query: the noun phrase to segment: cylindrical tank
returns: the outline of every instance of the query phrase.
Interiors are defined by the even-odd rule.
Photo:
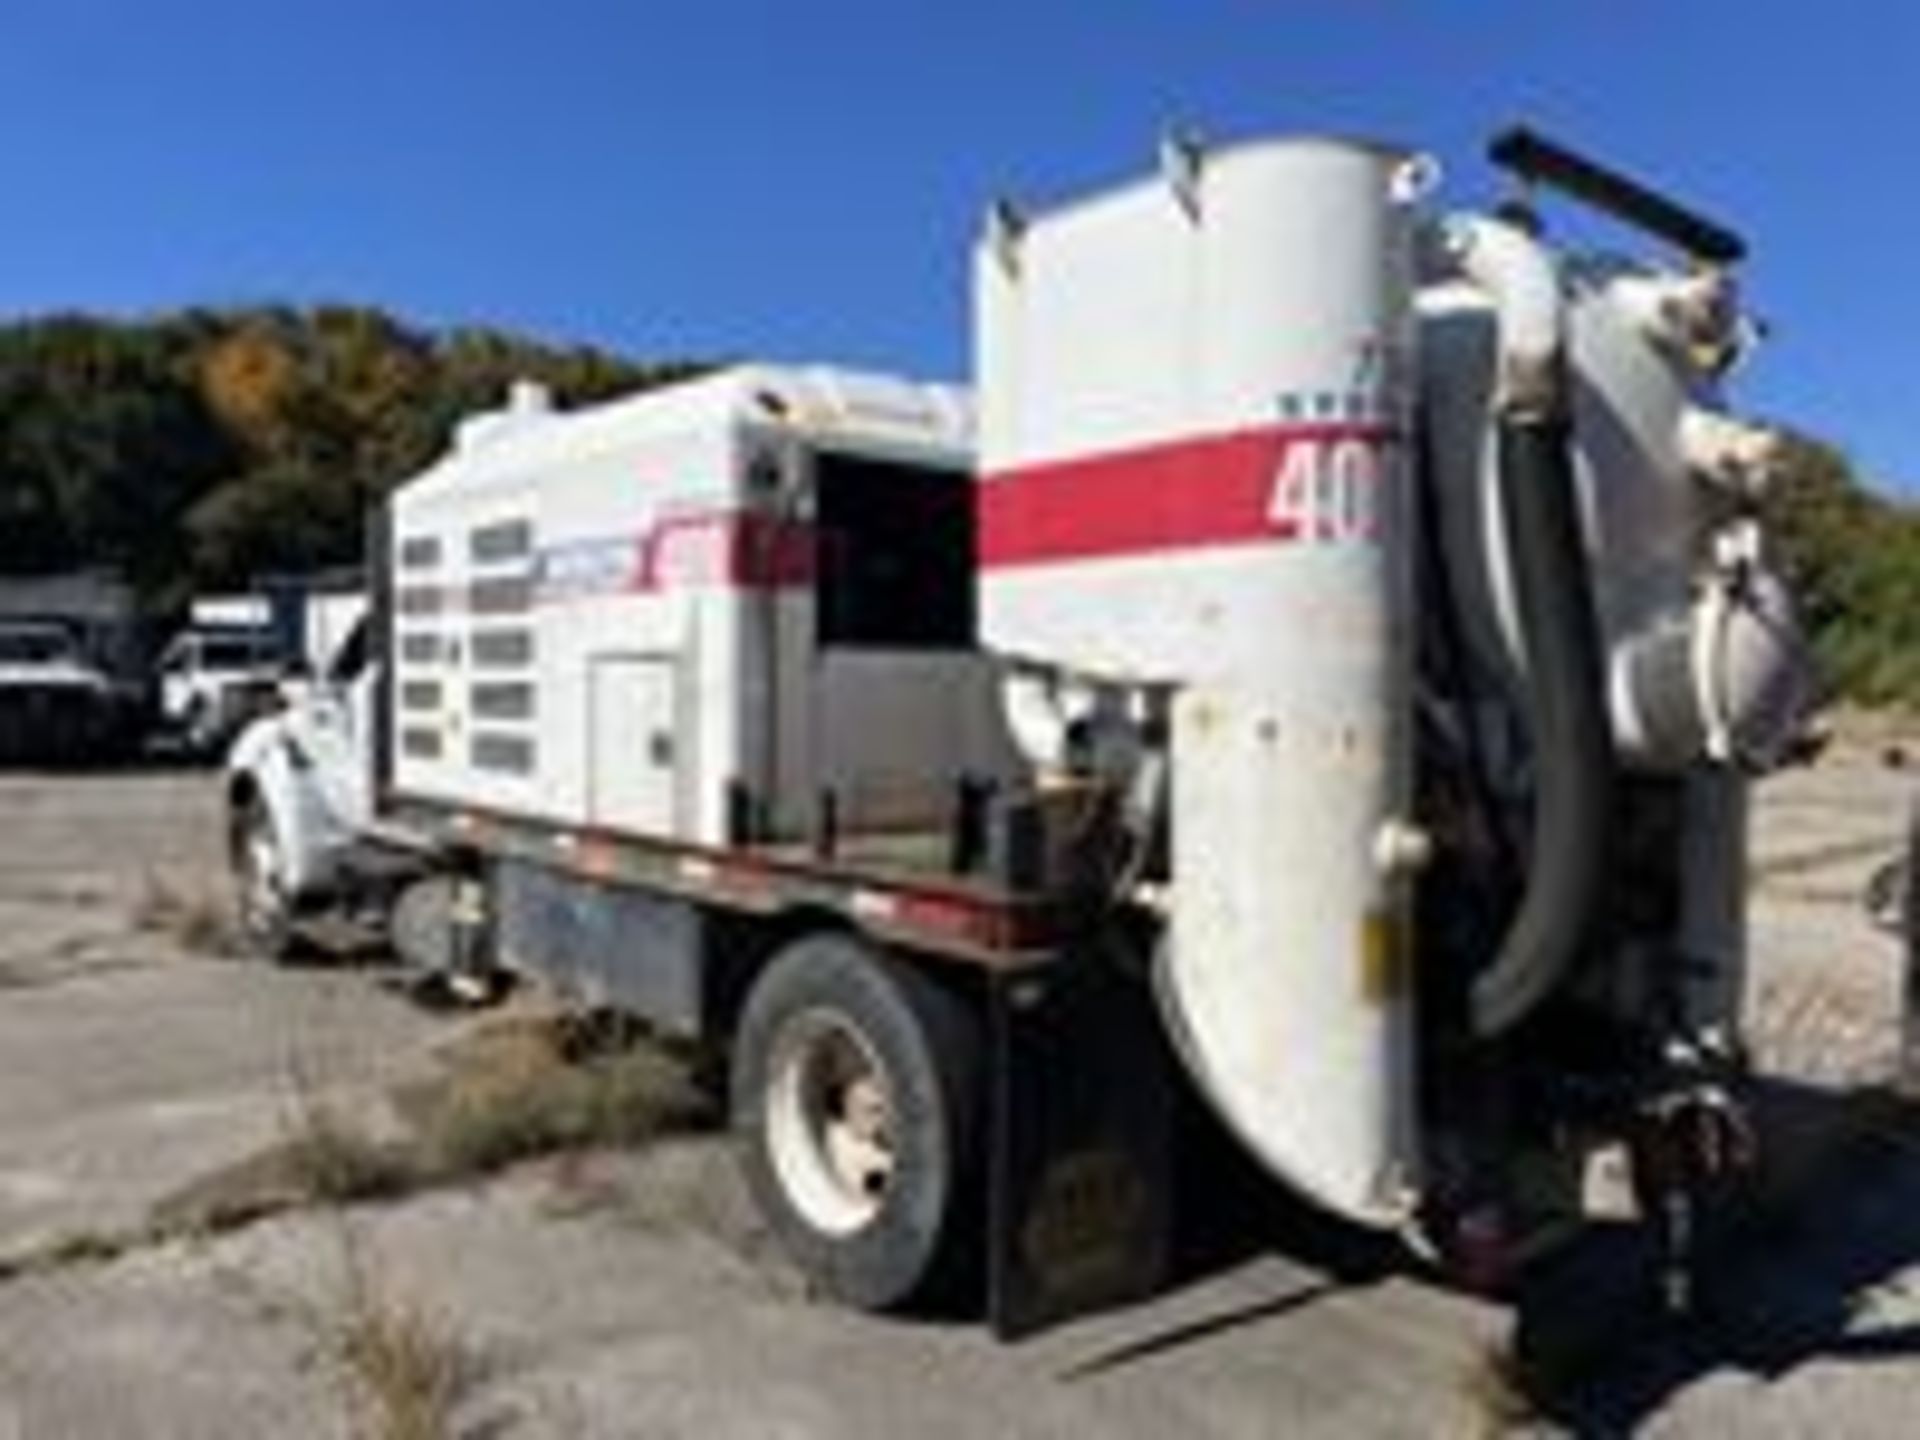
[[[1409,802],[1410,578],[1414,514],[1408,498],[1408,381],[1413,372],[1411,207],[1425,166],[1398,151],[1336,140],[1289,138],[1210,154],[1170,146],[1160,176],[1027,221],[1001,213],[977,255],[977,371],[981,394],[981,614],[984,643],[1008,656],[1171,693],[1171,871],[1160,981],[1168,1022],[1200,1088],[1265,1167],[1325,1208],[1370,1224],[1403,1221],[1417,1180],[1402,860]]]

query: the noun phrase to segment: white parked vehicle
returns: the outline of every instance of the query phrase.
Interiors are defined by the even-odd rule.
[[[197,755],[218,754],[250,719],[272,707],[287,660],[273,633],[265,629],[193,627],[176,635],[157,660],[155,673],[160,723]]]
[[[854,1304],[886,1308],[971,1280],[1004,1331],[1152,1283],[1177,1191],[1171,1133],[1184,1086],[1272,1176],[1332,1215],[1476,1263],[1580,1214],[1588,1161],[1622,1141],[1680,1275],[1694,1202],[1746,1148],[1739,1100],[1746,789],[1792,742],[1806,689],[1792,614],[1754,513],[1778,446],[1724,409],[1719,383],[1753,341],[1730,277],[1738,240],[1632,182],[1520,132],[1495,148],[1506,169],[1598,204],[1685,252],[1684,267],[1565,252],[1510,215],[1432,213],[1432,166],[1400,150],[1318,138],[1163,151],[1158,175],[1049,213],[994,212],[976,256],[978,412],[955,390],[845,372],[752,367],[568,414],[531,389],[463,426],[450,451],[387,505],[370,631],[379,679],[335,681],[314,715],[255,726],[235,751],[234,850],[259,937],[272,949],[289,909],[340,886],[354,854],[413,836],[419,868],[393,888],[401,950],[517,973],[731,1051],[731,1099],[751,1181],[776,1231],[822,1286]]]
[[[128,747],[137,719],[137,699],[88,656],[75,629],[56,620],[0,619],[0,761],[74,761],[103,758]]]

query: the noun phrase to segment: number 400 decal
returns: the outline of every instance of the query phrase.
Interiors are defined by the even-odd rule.
[[[1376,541],[1380,538],[1387,477],[1389,437],[1384,432],[1291,436],[1282,445],[1268,496],[1267,521],[1273,530],[1299,539],[1334,543]]]

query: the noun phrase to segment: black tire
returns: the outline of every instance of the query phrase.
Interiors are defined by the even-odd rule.
[[[292,958],[297,945],[293,906],[278,869],[281,850],[267,807],[257,795],[250,795],[238,803],[232,821],[230,848],[238,936],[247,954],[279,964]]]
[[[973,1007],[906,963],[882,956],[852,935],[824,934],[797,941],[775,957],[752,988],[735,1038],[730,1087],[733,1121],[749,1183],[769,1224],[799,1267],[833,1297],[862,1310],[890,1310],[960,1300],[972,1285],[968,1258],[978,1250],[981,1045],[979,1019]],[[840,1116],[824,1098],[819,1107],[829,1118],[811,1127],[796,1119],[813,1087],[809,1057],[830,1044],[856,1049],[883,1089],[886,1145],[882,1185],[844,1185],[845,1158],[823,1159],[836,1149],[824,1131],[855,1131],[844,1103],[854,1084],[843,1086]],[[800,1182],[811,1167],[827,1178],[809,1186]]]

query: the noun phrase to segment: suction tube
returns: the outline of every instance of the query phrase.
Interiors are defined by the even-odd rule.
[[[1482,1037],[1499,1036],[1526,1018],[1562,982],[1593,929],[1605,878],[1612,806],[1612,749],[1589,565],[1581,529],[1566,391],[1562,301],[1553,262],[1533,239],[1514,226],[1477,217],[1452,224],[1447,239],[1462,272],[1492,297],[1498,317],[1500,374],[1496,408],[1498,486],[1508,566],[1525,665],[1525,703],[1535,765],[1534,804],[1525,895],[1494,960],[1477,978],[1472,995],[1473,1023]]]

